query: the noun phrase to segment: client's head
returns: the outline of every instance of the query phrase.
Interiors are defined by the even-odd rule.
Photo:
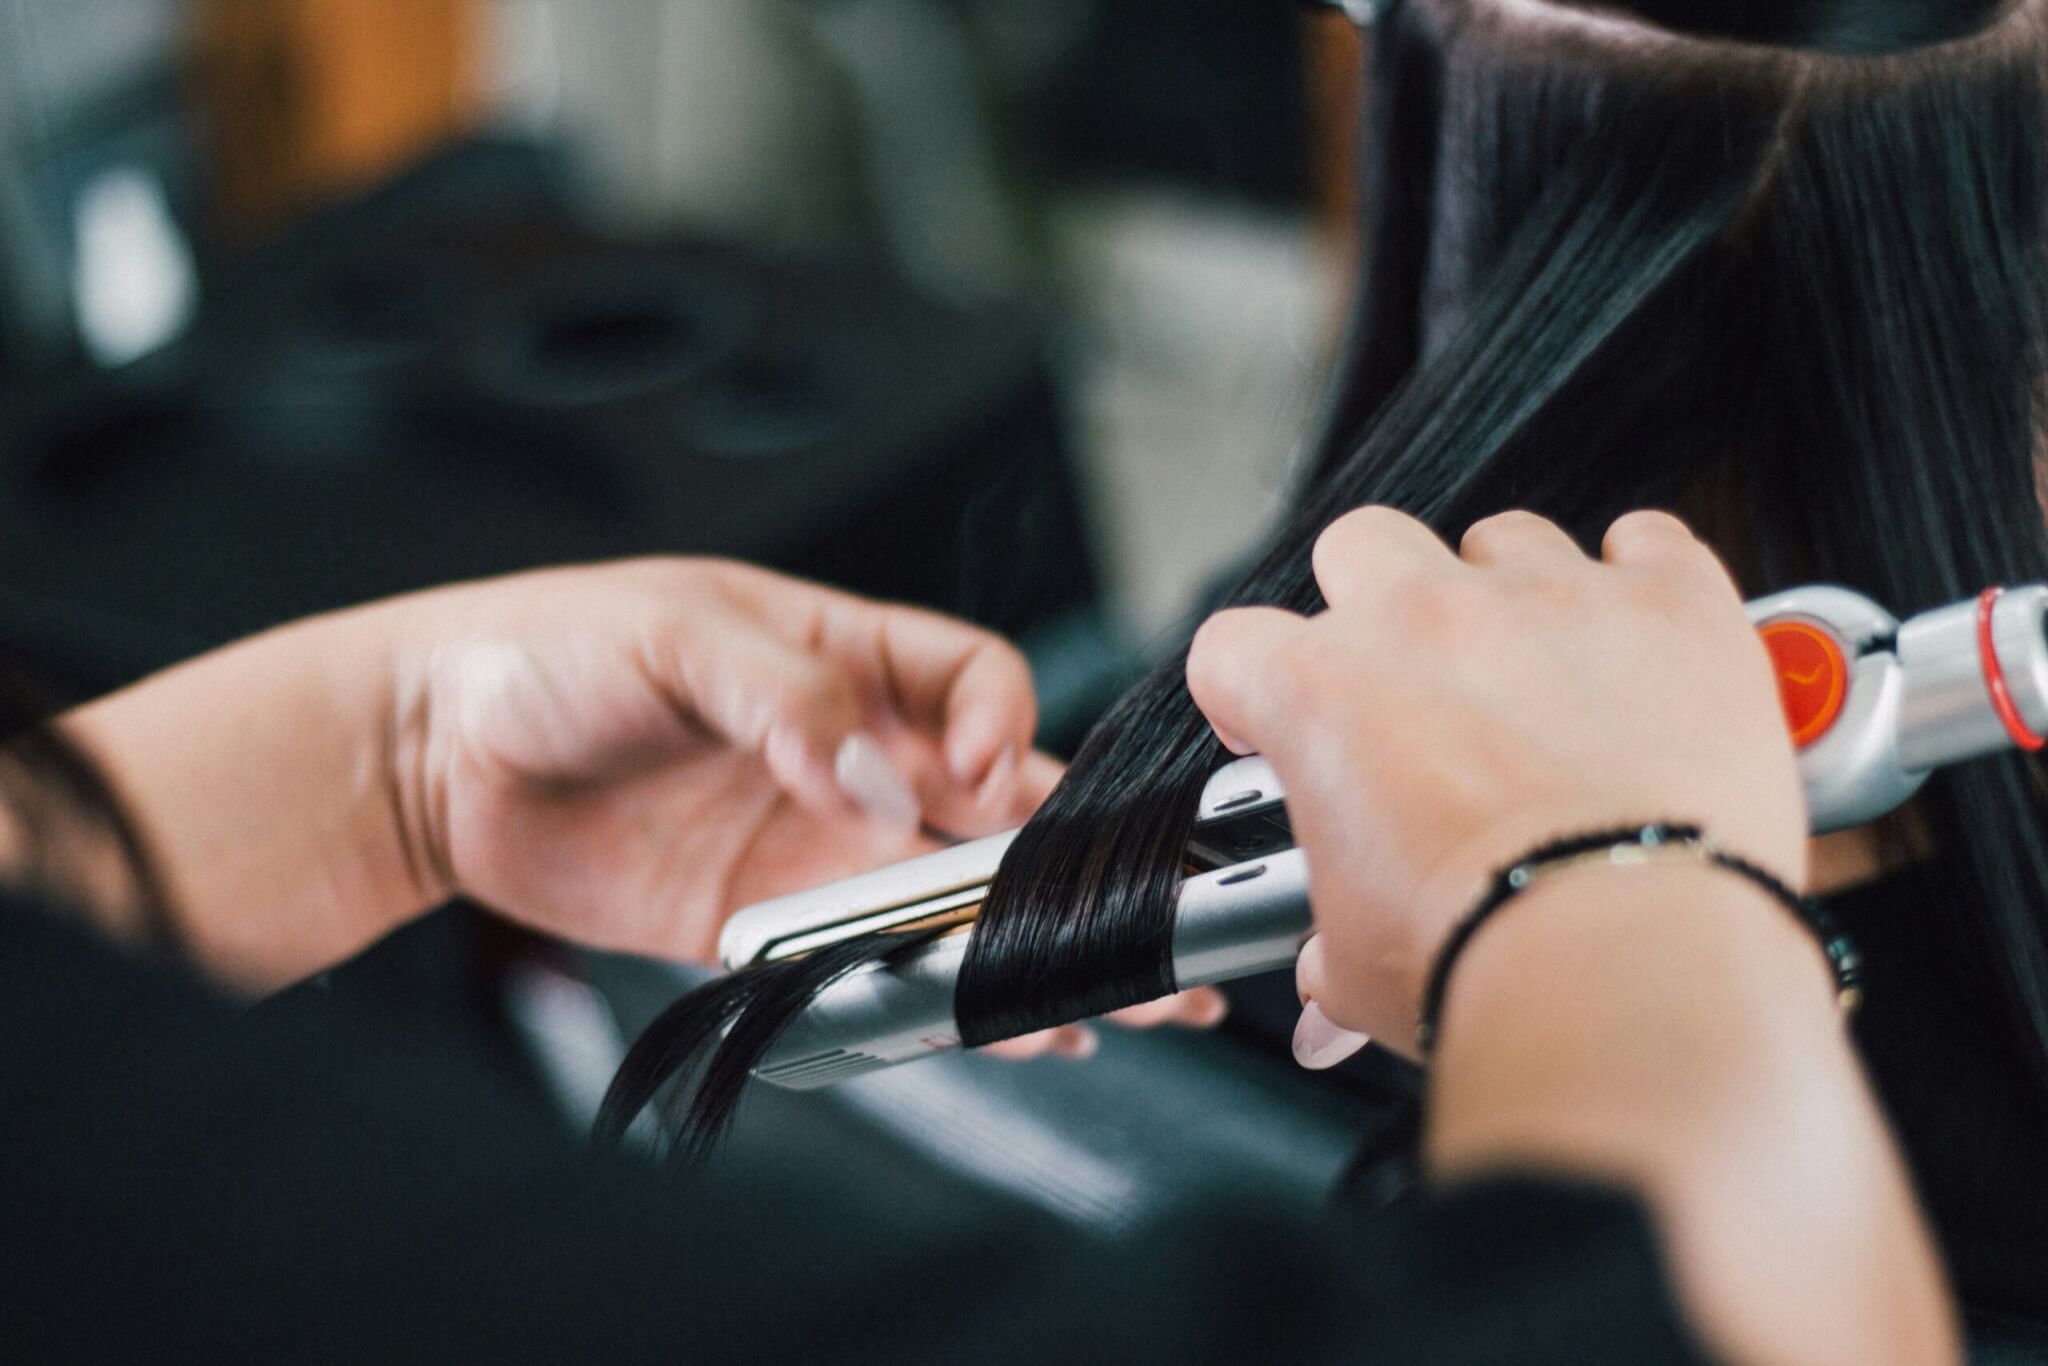
[[[1754,594],[1810,579],[1840,580],[1904,612],[1959,599],[1990,583],[2048,578],[2048,549],[2034,479],[2048,310],[2048,1],[1854,4],[1651,0],[1625,7],[1510,0],[1398,0],[1370,39],[1360,288],[1298,509],[1230,601],[1316,610],[1309,547],[1335,517],[1365,502],[1398,505],[1455,538],[1471,521],[1508,507],[1534,507],[1589,539],[1629,507],[1675,504],[1708,524]],[[1060,789],[1012,846],[973,934],[954,1004],[970,1045],[1172,991],[1171,926],[1185,840],[1203,782],[1224,756],[1185,692],[1178,658],[1133,689],[1089,736]],[[2005,1001],[2014,1035],[2048,1082],[2048,804],[2018,757],[1936,777],[1923,810],[1957,892],[1951,931]],[[644,1040],[632,1083],[614,1094],[612,1112],[631,1111],[693,1051],[672,1035]],[[754,991],[760,1008],[788,1012],[803,993]]]

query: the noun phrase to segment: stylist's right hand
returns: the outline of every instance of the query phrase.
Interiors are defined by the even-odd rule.
[[[1285,783],[1295,830],[1313,871],[1316,937],[1302,956],[1303,1000],[1334,1025],[1411,1049],[1424,979],[1444,938],[1503,864],[1552,837],[1648,821],[1696,823],[1723,846],[1801,886],[1806,872],[1807,813],[1770,666],[1727,571],[1681,522],[1662,513],[1634,512],[1611,526],[1596,562],[1554,525],[1530,513],[1510,512],[1474,524],[1455,553],[1422,523],[1388,508],[1365,507],[1335,522],[1316,543],[1313,570],[1329,609],[1308,619],[1269,607],[1224,611],[1203,625],[1189,654],[1188,682],[1196,702],[1231,748],[1264,753]]]

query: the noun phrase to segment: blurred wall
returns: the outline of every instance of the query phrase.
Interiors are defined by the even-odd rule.
[[[156,67],[173,48],[183,21],[183,0],[0,0],[0,145],[34,134],[77,109],[80,101],[128,83]]]
[[[120,88],[133,72],[177,67],[185,37],[197,38],[195,82],[219,154],[213,178],[235,222],[259,228],[397,168],[443,140],[485,127],[569,143],[598,213],[623,226],[690,231],[806,253],[881,258],[934,294],[1028,298],[1062,339],[1063,395],[1090,470],[1115,608],[1140,637],[1164,629],[1208,576],[1254,541],[1285,495],[1288,460],[1313,401],[1323,348],[1346,294],[1340,226],[1346,219],[1359,40],[1338,19],[1320,21],[1306,47],[1298,5],[1260,0],[0,0],[0,369],[11,328],[74,308],[60,269],[64,224],[47,187],[25,195],[6,158],[65,119],[82,92]]]
[[[269,227],[310,205],[354,191],[467,131],[478,121],[482,13],[474,0],[192,0],[192,79],[205,119],[221,222],[244,231]]]
[[[588,159],[587,170],[612,216],[642,222],[687,221],[710,227],[801,240],[844,236],[858,216],[858,145],[832,67],[812,42],[806,7],[791,0],[547,0],[537,10],[530,0],[500,0],[493,12],[501,26],[544,24],[550,33],[557,70],[558,126]]]

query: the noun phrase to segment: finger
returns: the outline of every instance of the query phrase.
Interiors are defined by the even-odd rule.
[[[1052,1046],[1051,1031],[1041,1031],[1036,1033],[986,1044],[975,1050],[984,1055],[1007,1061],[1022,1061],[1041,1056],[1049,1052]]]
[[[980,1053],[1006,1061],[1022,1061],[1046,1055],[1053,1050],[1053,1031],[1047,1030],[985,1045],[978,1049]]]
[[[1212,987],[1199,987],[1153,1001],[1112,1012],[1105,1017],[1124,1028],[1151,1028],[1166,1025],[1176,1025],[1191,1028],[1208,1028],[1220,1023],[1228,1014],[1228,1002],[1221,992]]]
[[[1014,810],[1019,810],[1028,818],[1051,794],[1065,774],[1065,765],[1050,755],[1034,750],[1027,754],[1019,769],[1013,793]]]
[[[1292,1051],[1299,1065],[1309,1070],[1324,1070],[1334,1066],[1357,1053],[1370,1043],[1370,1036],[1336,1025],[1326,1017],[1316,1001],[1311,1000],[1304,1007],[1292,1039]]]
[[[1008,1061],[1021,1061],[1044,1056],[1057,1056],[1080,1059],[1090,1056],[1099,1048],[1099,1039],[1091,1028],[1083,1024],[1071,1024],[985,1045],[976,1051]]]
[[[989,632],[941,615],[908,608],[883,607],[879,633],[880,663],[892,700],[907,721],[938,733],[947,772],[962,788],[977,789],[996,776],[998,764],[1017,764],[1029,749],[1037,721],[1037,705],[1028,663],[1014,646]]]
[[[1093,1056],[1100,1048],[1099,1036],[1093,1028],[1084,1024],[1073,1024],[1060,1027],[1052,1031],[1053,1039],[1052,1053],[1057,1056],[1079,1060]]]
[[[1034,749],[1017,761],[1001,760],[979,787],[965,792],[949,782],[938,788],[926,783],[925,822],[934,829],[957,838],[975,838],[1015,828],[1030,819],[1054,789],[1064,774],[1064,766],[1052,757]]]
[[[807,808],[825,814],[842,814],[852,804],[899,823],[917,818],[915,797],[880,747],[863,735],[864,709],[853,681],[829,660],[793,646],[738,614],[697,621],[669,658],[655,663],[671,672],[656,682],[671,691],[674,703],[735,747],[760,754],[779,785]]]
[[[1335,1065],[1364,1048],[1370,1041],[1370,1036],[1338,1025],[1324,1013],[1320,1000],[1328,999],[1329,987],[1327,959],[1321,935],[1312,935],[1303,945],[1296,964],[1297,994],[1304,1007],[1292,1040],[1292,1050],[1299,1065],[1312,1070],[1322,1070]]]
[[[1627,514],[1612,524],[1603,540],[1603,556],[1610,565],[1675,580],[1688,588],[1712,595],[1740,597],[1740,589],[1727,565],[1679,519],[1663,512],[1645,510]]]
[[[1706,605],[1740,601],[1741,590],[1728,566],[1678,518],[1662,512],[1646,510],[1627,514],[1611,525],[1603,540],[1603,556],[1608,565],[1674,585],[1689,602]]]
[[[1491,568],[1513,567],[1540,571],[1549,568],[1566,568],[1586,562],[1577,544],[1556,524],[1529,511],[1511,510],[1474,522],[1460,541],[1459,556],[1470,565]]]
[[[1028,751],[1014,770],[1006,790],[996,787],[994,775],[977,793],[977,803],[985,808],[1002,813],[1003,826],[1022,824],[1038,811],[1064,776],[1065,765],[1042,751]]]
[[[1277,608],[1237,608],[1218,613],[1203,623],[1189,648],[1186,669],[1190,695],[1218,735],[1233,752],[1246,753],[1263,748],[1267,730],[1281,709],[1272,704],[1271,691],[1279,672],[1273,660],[1308,627],[1305,619]]]
[[[1258,753],[1257,748],[1231,733],[1212,724],[1212,728],[1218,741],[1233,754],[1240,757],[1249,756]]]
[[[1602,557],[1611,565],[1670,562],[1673,558],[1692,559],[1708,553],[1684,522],[1671,514],[1654,510],[1639,510],[1623,515],[1610,525],[1602,541]]]
[[[1328,526],[1317,539],[1312,551],[1313,574],[1326,602],[1334,607],[1357,600],[1370,591],[1388,591],[1421,571],[1453,567],[1459,562],[1441,538],[1423,522],[1387,506],[1368,506],[1351,511]]]
[[[1326,962],[1321,936],[1315,933],[1304,943],[1297,957],[1296,972],[1297,998],[1304,1006],[1310,1001],[1327,994],[1326,979]]]

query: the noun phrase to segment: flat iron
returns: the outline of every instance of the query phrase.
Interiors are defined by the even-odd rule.
[[[1902,806],[1935,768],[2014,748],[2039,749],[2048,721],[2048,585],[1983,592],[1982,596],[1899,622],[1880,606],[1846,588],[1806,587],[1762,598],[1748,608],[1775,665],[1816,834],[1861,824]],[[960,1046],[953,991],[972,925],[1014,830],[746,908],[728,920],[718,947],[729,970],[783,960],[871,931],[937,931],[937,936],[896,963],[859,968],[825,989],[755,1068],[756,1077],[788,1088],[810,1088]],[[1213,774],[1202,795],[1187,847],[1191,875],[1181,884],[1171,944],[1175,979],[1185,989],[1290,966],[1311,927],[1309,869],[1290,829],[1281,785],[1267,761],[1255,756],[1228,763]]]

